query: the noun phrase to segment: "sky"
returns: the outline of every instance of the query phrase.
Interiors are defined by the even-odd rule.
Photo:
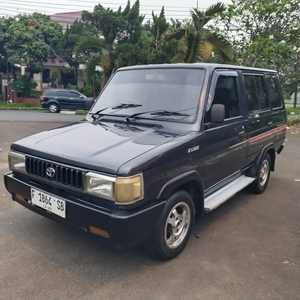
[[[0,15],[15,15],[19,13],[30,13],[34,11],[50,14],[73,11],[84,10],[92,10],[94,5],[100,3],[96,0],[0,0]],[[151,11],[154,10],[157,14],[160,10],[162,5],[165,5],[166,15],[169,19],[171,17],[183,20],[189,16],[189,10],[197,5],[197,0],[187,0],[183,1],[175,0],[140,0],[141,9],[141,13],[146,14],[146,19],[151,17]],[[100,2],[103,6],[110,7],[116,9],[119,5],[124,6],[128,0],[105,0]],[[205,8],[219,1],[217,0],[198,0],[198,8]],[[230,3],[230,0],[221,0],[225,3]],[[135,0],[131,0],[132,4]]]

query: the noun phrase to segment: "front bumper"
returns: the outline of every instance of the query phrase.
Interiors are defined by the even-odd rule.
[[[31,198],[31,185],[28,184],[14,177],[13,173],[8,173],[4,175],[4,179],[6,188],[12,195],[12,199],[27,208],[39,214],[58,222],[68,223],[90,232],[90,226],[95,227],[108,232],[111,241],[118,247],[134,247],[151,238],[155,228],[157,220],[159,219],[165,205],[165,202],[158,203],[150,207],[131,212],[125,211],[112,211],[97,207],[93,205],[77,203],[69,199],[63,198],[66,202],[66,217],[65,219],[55,215],[43,209],[28,203]],[[20,195],[27,201],[22,201],[17,198],[16,194]]]

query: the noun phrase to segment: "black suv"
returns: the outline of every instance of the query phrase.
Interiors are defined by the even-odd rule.
[[[45,91],[43,96],[41,96],[41,104],[43,108],[47,108],[51,113],[58,113],[61,109],[78,110],[85,110],[87,107],[87,103],[93,98],[87,98],[86,96],[75,90],[63,89],[49,89]]]
[[[200,215],[213,210],[247,186],[255,193],[263,193],[269,183],[270,171],[274,171],[276,156],[284,149],[287,117],[277,74],[273,71],[226,65],[204,64],[174,64],[127,67],[117,70],[88,114],[85,120],[25,138],[12,144],[9,156],[10,172],[5,175],[5,185],[14,200],[31,210],[54,220],[73,224],[87,231],[106,238],[118,246],[134,246],[143,243],[152,254],[161,259],[169,259],[178,255],[188,242],[196,213]]]

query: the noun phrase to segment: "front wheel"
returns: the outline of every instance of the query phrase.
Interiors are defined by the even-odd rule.
[[[151,255],[159,259],[166,260],[171,259],[179,255],[185,247],[189,239],[193,225],[195,216],[195,210],[193,201],[190,195],[185,191],[179,191],[172,196],[167,202],[163,212],[159,220],[158,221],[154,236],[148,243],[147,248]]]
[[[260,194],[264,192],[267,187],[269,180],[270,176],[271,164],[271,159],[269,154],[267,152],[263,157],[259,165],[256,179],[251,186],[252,191],[257,194]]]

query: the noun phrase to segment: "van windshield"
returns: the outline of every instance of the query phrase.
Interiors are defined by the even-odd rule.
[[[172,68],[168,69],[140,69],[119,71],[113,77],[103,92],[99,97],[93,109],[90,113],[94,113],[101,110],[106,110],[102,112],[107,115],[123,116],[125,117],[130,115],[142,113],[138,118],[152,119],[190,123],[194,121],[199,103],[201,89],[204,73],[204,69],[191,69]],[[152,114],[156,111],[177,112],[181,114]]]

